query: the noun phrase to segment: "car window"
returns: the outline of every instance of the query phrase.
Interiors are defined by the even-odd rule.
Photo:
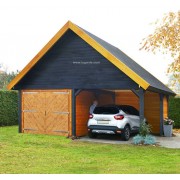
[[[123,106],[119,106],[120,109],[126,113],[126,114],[135,115],[139,116],[139,111],[135,108],[131,106],[125,106],[121,105]]]
[[[136,108],[132,107],[131,106],[131,111],[132,115],[136,115],[139,116],[139,112]]]
[[[119,112],[118,108],[114,107],[96,107],[93,113],[96,114],[115,114],[119,113]]]
[[[131,114],[131,112],[129,108],[127,107],[121,107],[121,109],[124,113],[129,114]]]

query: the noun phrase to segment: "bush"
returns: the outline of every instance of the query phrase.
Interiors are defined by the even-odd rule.
[[[138,136],[137,134],[134,138],[133,136],[133,143],[137,145],[139,144],[150,145],[156,144],[156,140],[154,136],[150,135],[143,136],[138,134]]]
[[[143,121],[140,125],[139,132],[140,135],[144,137],[150,133],[151,131],[151,126],[147,124],[145,124],[147,123]]]
[[[149,135],[151,131],[151,126],[147,124],[145,123],[147,122],[142,122],[140,125],[139,134],[134,137],[133,139],[133,143],[137,145],[139,144],[150,145],[155,144],[156,142],[156,140],[154,136]]]
[[[18,95],[17,91],[0,91],[0,126],[4,126],[17,125],[18,123]]]
[[[143,144],[144,140],[143,136],[142,136],[138,134],[138,136],[137,134],[134,138],[133,136],[133,143],[137,145],[138,144]]]
[[[180,107],[180,98],[178,98],[170,97],[169,102],[169,118],[173,120],[174,120],[174,126],[172,127],[179,128],[180,128],[180,109],[179,111]]]
[[[148,135],[144,138],[144,144],[149,145],[155,144],[156,142],[156,138],[154,136]]]

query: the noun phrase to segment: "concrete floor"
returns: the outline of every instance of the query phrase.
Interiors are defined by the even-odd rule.
[[[82,137],[78,140],[82,141],[99,143],[118,144],[132,144],[133,142],[132,140],[133,136],[131,137],[129,141],[123,141],[120,137],[113,135],[98,135],[98,137],[93,139],[90,138],[86,136],[84,137]],[[180,133],[176,133],[178,134],[174,134],[176,135],[172,137],[165,137],[155,136],[158,146],[159,145],[163,147],[172,148],[180,148]]]

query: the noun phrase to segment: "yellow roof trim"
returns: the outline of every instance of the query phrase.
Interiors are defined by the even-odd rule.
[[[124,64],[120,59],[118,59],[112,54],[97,42],[92,38],[76,25],[73,23],[69,21],[55,34],[55,35],[40,51],[25,67],[9,84],[8,87],[7,85],[8,90],[12,89],[25,75],[43,56],[61,37],[68,29],[70,29],[91,46],[95,49],[113,64],[119,69],[123,72],[138,84],[144,89],[146,90],[149,86],[150,84]]]

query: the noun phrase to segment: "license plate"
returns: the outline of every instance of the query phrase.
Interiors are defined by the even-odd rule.
[[[109,121],[101,120],[102,121],[97,121],[97,124],[109,124]]]

